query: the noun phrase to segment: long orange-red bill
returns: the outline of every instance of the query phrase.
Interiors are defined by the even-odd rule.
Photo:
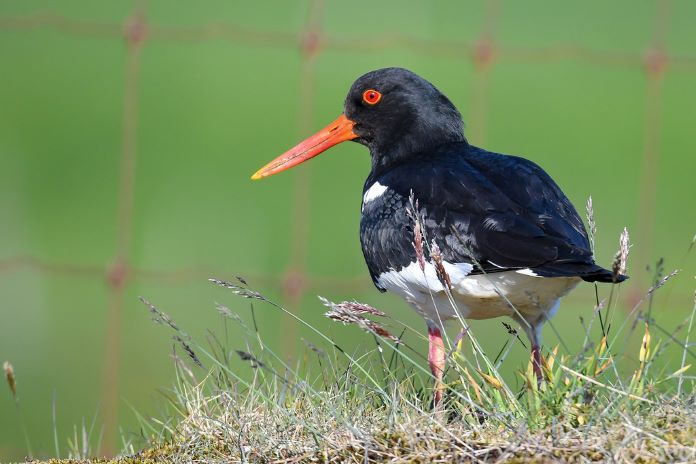
[[[321,153],[331,147],[346,140],[351,140],[358,137],[353,131],[353,127],[355,123],[342,114],[338,118],[326,127],[314,135],[306,139],[264,166],[253,175],[250,179],[257,180],[272,175],[290,168],[307,160]]]

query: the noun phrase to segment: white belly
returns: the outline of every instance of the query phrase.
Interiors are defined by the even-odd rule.
[[[452,294],[454,305],[448,298],[444,288],[437,278],[433,266],[428,262],[424,273],[416,262],[398,271],[392,270],[379,276],[379,283],[383,288],[403,296],[424,318],[437,322],[456,318],[458,313],[461,318],[486,319],[507,315],[514,316],[517,311],[526,318],[535,319],[541,315],[549,313],[556,304],[559,298],[565,295],[579,283],[581,279],[577,277],[559,277],[549,278],[539,277],[517,271],[509,271],[480,275],[467,275],[471,269],[471,264],[456,264],[444,263],[453,287]]]

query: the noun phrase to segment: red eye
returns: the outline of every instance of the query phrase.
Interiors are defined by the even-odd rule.
[[[374,105],[378,103],[381,99],[383,95],[379,92],[373,89],[367,89],[363,94],[363,101],[370,105]]]

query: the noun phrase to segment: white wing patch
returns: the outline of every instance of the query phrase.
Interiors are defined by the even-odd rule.
[[[424,272],[420,267],[418,262],[413,262],[398,271],[392,270],[382,273],[378,278],[378,282],[381,287],[395,292],[403,296],[418,299],[424,293],[445,291],[437,276],[435,268],[431,263],[426,262]],[[453,263],[443,262],[443,265],[454,287],[464,280],[467,275],[472,271],[473,267],[470,263]]]
[[[521,269],[514,272],[516,272],[520,274],[535,277],[540,277],[539,275],[535,273],[532,269],[528,268],[524,268],[526,269]]]
[[[378,182],[376,182],[364,193],[363,200],[363,205],[364,205],[377,198],[384,194],[387,189],[387,186],[382,185]]]

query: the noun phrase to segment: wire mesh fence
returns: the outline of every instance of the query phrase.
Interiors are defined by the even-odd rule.
[[[99,279],[108,284],[107,322],[104,340],[102,411],[105,428],[104,452],[112,455],[117,422],[119,369],[122,338],[121,325],[125,287],[134,282],[188,282],[215,275],[215,270],[185,267],[160,271],[136,267],[129,259],[133,244],[136,177],[135,172],[139,150],[137,133],[140,95],[138,90],[144,49],[153,42],[196,43],[211,41],[227,41],[242,45],[299,50],[301,61],[298,93],[303,102],[295,116],[299,134],[308,134],[312,128],[316,83],[316,63],[326,51],[360,53],[402,48],[414,53],[471,63],[474,69],[471,111],[478,116],[469,128],[470,135],[480,142],[486,139],[486,117],[492,69],[500,63],[524,63],[532,65],[561,61],[570,61],[593,67],[622,67],[645,73],[647,77],[641,167],[641,203],[644,207],[639,227],[643,245],[641,253],[650,254],[656,192],[655,171],[660,161],[659,145],[664,77],[671,69],[696,74],[696,55],[681,55],[667,52],[664,39],[670,28],[670,3],[665,0],[656,2],[651,44],[642,52],[634,53],[594,49],[580,45],[554,44],[536,47],[499,43],[496,39],[497,20],[502,7],[498,1],[492,0],[484,2],[484,25],[477,41],[431,39],[403,34],[375,34],[370,37],[342,37],[333,35],[321,26],[325,4],[322,0],[310,1],[305,27],[297,34],[246,27],[228,22],[215,22],[199,25],[167,25],[149,21],[147,3],[136,2],[130,15],[122,22],[97,21],[70,17],[50,10],[11,16],[0,16],[0,31],[16,31],[28,34],[48,30],[83,40],[106,39],[126,42],[122,99],[120,171],[116,215],[116,237],[110,262],[91,265],[47,261],[38,256],[21,255],[0,257],[0,278],[22,271],[66,276],[76,279]],[[293,227],[290,232],[292,248],[284,275],[250,275],[257,283],[270,283],[283,289],[284,301],[293,308],[309,290],[318,286],[334,285],[347,290],[360,290],[370,285],[360,275],[350,279],[311,275],[304,264],[308,249],[309,200],[311,193],[310,170],[301,170],[294,179],[292,198]],[[294,325],[283,329],[287,339],[294,339]]]

